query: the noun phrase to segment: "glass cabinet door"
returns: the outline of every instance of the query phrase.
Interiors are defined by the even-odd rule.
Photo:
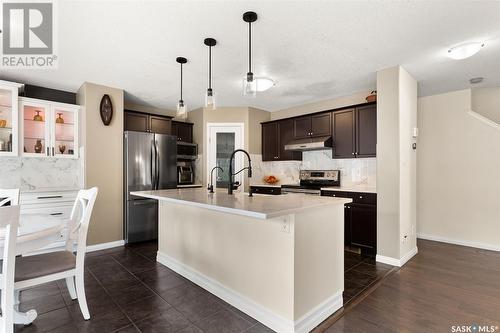
[[[0,156],[16,156],[18,152],[18,84],[9,84],[0,82]]]
[[[23,155],[34,156],[51,156],[51,148],[49,132],[50,120],[51,116],[50,107],[48,104],[38,103],[26,101],[21,101],[22,120],[22,143]]]
[[[78,139],[78,114],[77,109],[66,107],[53,106],[52,111],[53,141],[52,146],[54,147],[53,156],[60,157],[75,158],[77,157]]]

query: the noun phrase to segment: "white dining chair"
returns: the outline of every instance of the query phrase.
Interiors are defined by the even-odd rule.
[[[19,221],[19,213],[20,209],[18,205],[14,205],[6,207],[0,207],[0,227],[4,229],[2,272],[0,277],[1,301],[0,305],[2,312],[0,319],[0,332],[11,333],[14,331],[14,292],[16,249],[16,243]]]
[[[12,206],[14,205],[18,205],[19,199],[19,189],[0,189],[0,207],[9,204]]]
[[[77,299],[82,313],[85,320],[90,319],[90,314],[88,309],[85,295],[84,280],[84,264],[86,249],[86,243],[89,224],[91,215],[98,192],[98,188],[94,187],[87,190],[80,190],[75,201],[71,214],[65,250],[56,252],[20,257],[16,258],[14,288],[16,292],[42,284],[58,280],[65,279],[70,295],[72,299]],[[77,246],[76,257],[73,253],[74,245],[76,241]],[[36,237],[35,233],[32,237]]]

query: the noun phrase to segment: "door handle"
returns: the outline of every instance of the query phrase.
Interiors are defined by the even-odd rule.
[[[52,196],[38,196],[37,199],[50,199],[61,198],[64,196],[60,195],[54,195]]]
[[[152,140],[151,143],[151,155],[150,162],[151,182],[153,191],[155,189],[156,179],[156,162],[153,167],[153,162],[157,161],[156,160],[155,151],[154,140]]]
[[[155,158],[156,178],[156,184],[155,189],[158,190],[159,186],[160,171],[159,168],[159,151],[157,146],[157,142],[156,139],[154,144],[155,148]]]
[[[64,214],[60,212],[58,213],[52,213],[49,215],[53,216],[57,216],[62,215]]]

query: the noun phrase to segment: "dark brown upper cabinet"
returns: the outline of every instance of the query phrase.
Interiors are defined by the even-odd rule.
[[[268,123],[262,124],[262,161],[271,161],[279,159],[279,151],[280,153],[279,144],[280,143],[279,136],[279,127],[278,122]]]
[[[177,140],[180,141],[192,143],[193,141],[193,123],[181,122],[173,121],[172,124],[172,135],[176,135],[177,136]]]
[[[124,116],[124,131],[130,131],[151,132],[161,134],[171,134],[171,117],[166,117],[160,116],[147,114],[133,111],[126,110]]]
[[[296,151],[288,151],[284,149],[286,144],[290,143],[294,138],[294,123],[292,119],[286,119],[278,121],[279,137],[279,156],[278,160],[302,160],[302,152]]]
[[[324,113],[308,116],[301,117],[293,119],[294,135],[294,139],[299,139],[312,137],[325,136],[331,135],[331,112]]]
[[[284,148],[285,145],[294,139],[294,126],[292,118],[283,120],[262,124],[262,160],[267,161],[302,160],[302,152],[286,151]]]
[[[356,108],[356,157],[376,157],[377,128],[377,120],[376,105],[370,105]]]
[[[376,157],[376,104],[371,104],[350,109],[333,112],[333,158]]]
[[[333,113],[333,158],[351,158],[355,157],[355,109],[348,109],[346,110],[338,111]]]

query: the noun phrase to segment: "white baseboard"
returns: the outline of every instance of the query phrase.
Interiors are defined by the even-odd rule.
[[[122,246],[126,243],[125,242],[124,240],[118,240],[120,241],[115,241],[111,242],[103,243],[87,246],[86,253],[91,252],[108,249],[116,247]]]
[[[262,323],[277,332],[290,332],[307,333],[343,306],[342,292],[337,293],[315,308],[295,322],[284,318],[278,315],[261,305],[233,290],[223,285],[217,281],[162,253],[158,252],[157,257],[157,261],[212,293],[238,309]]]
[[[416,247],[410,251],[404,255],[404,256],[399,259],[394,258],[380,255],[376,255],[376,261],[379,262],[390,265],[394,266],[401,267],[407,262],[414,256],[418,253],[418,248]]]
[[[418,233],[417,238],[434,241],[441,242],[458,245],[476,248],[487,250],[500,252],[500,245],[496,245],[477,242],[471,241],[454,239],[450,238],[425,234]]]
[[[306,333],[312,330],[327,318],[329,317],[338,310],[343,307],[343,302],[342,291],[340,291],[333,295],[325,301],[314,308],[294,323],[295,332]]]

